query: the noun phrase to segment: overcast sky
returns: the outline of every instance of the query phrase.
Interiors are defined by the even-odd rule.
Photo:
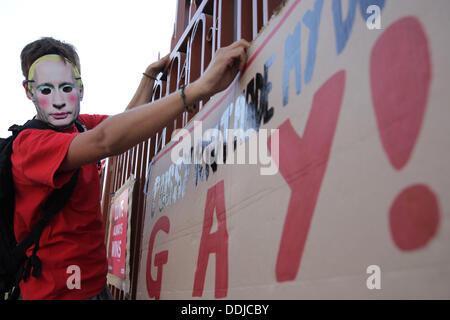
[[[157,60],[159,51],[162,57],[170,51],[170,44],[175,20],[176,0],[80,0],[67,2],[55,0],[0,0],[0,32],[1,36],[0,65],[0,137],[6,137],[10,134],[7,130],[11,124],[22,124],[36,114],[34,105],[27,99],[21,83],[24,79],[20,65],[20,53],[25,45],[44,36],[49,36],[73,44],[77,49],[81,63],[81,73],[85,89],[84,98],[81,104],[81,113],[113,115],[123,111],[135,93],[143,72],[148,65]]]

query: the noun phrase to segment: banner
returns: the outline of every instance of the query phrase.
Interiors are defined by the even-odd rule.
[[[107,255],[108,259],[108,282],[127,293],[129,292],[130,284],[130,265],[129,261],[130,255],[130,242],[131,237],[130,233],[131,227],[131,223],[133,191],[135,182],[135,179],[132,175],[127,182],[118,190],[112,199],[111,212],[109,220],[109,230],[107,247],[108,251]]]
[[[450,1],[386,0],[290,0],[271,19],[251,45],[246,70],[238,76],[228,89],[212,98],[187,126],[154,159],[147,178],[146,212],[143,230],[137,299],[371,299],[450,298],[450,197],[450,150],[449,65],[450,47],[448,38]]]

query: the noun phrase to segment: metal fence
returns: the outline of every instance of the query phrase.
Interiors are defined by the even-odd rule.
[[[207,67],[217,49],[227,46],[236,40],[241,38],[251,41],[256,37],[260,29],[267,23],[274,12],[284,0],[176,0],[177,4],[177,10],[173,36],[171,40],[170,67],[166,74],[161,74],[155,82],[152,101],[156,101],[179,89],[182,84],[188,85],[198,79]],[[102,209],[105,228],[109,225],[109,215],[112,196],[128,179],[132,174],[136,179],[135,190],[132,203],[131,238],[130,275],[131,281],[130,294],[125,295],[123,291],[111,286],[110,288],[115,299],[135,299],[137,284],[142,232],[145,212],[144,193],[143,193],[147,170],[152,159],[170,140],[172,132],[176,129],[183,128],[195,114],[185,112],[149,139],[135,146],[123,154],[109,158],[101,178],[103,183],[102,196]],[[199,105],[198,112],[207,101],[202,101]]]

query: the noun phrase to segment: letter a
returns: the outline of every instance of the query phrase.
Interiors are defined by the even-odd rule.
[[[192,297],[201,297],[203,292],[205,278],[209,255],[215,252],[216,262],[215,289],[215,298],[222,298],[227,296],[228,284],[228,235],[226,225],[226,214],[224,188],[224,181],[222,180],[208,190],[205,208],[203,230],[201,238],[197,266]],[[216,212],[218,227],[214,233],[210,233],[212,227],[214,210]]]
[[[372,274],[367,278],[366,285],[369,290],[376,289],[381,289],[381,270],[379,266],[377,265],[371,265],[369,266],[368,266],[366,271],[368,274]]]
[[[367,8],[367,14],[373,13],[368,17],[368,18],[366,22],[367,28],[370,30],[377,29],[381,29],[381,8],[376,5],[372,5]]]
[[[70,265],[66,270],[66,274],[71,274],[68,278],[66,282],[67,288],[70,290],[77,289],[81,289],[81,270],[79,266],[75,265]]]

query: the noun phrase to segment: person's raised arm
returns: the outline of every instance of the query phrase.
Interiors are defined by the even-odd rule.
[[[139,85],[132,99],[128,105],[125,110],[131,109],[149,102],[153,94],[154,80],[160,72],[164,72],[168,67],[170,62],[169,54],[164,57],[148,66],[143,74]]]
[[[64,159],[57,171],[68,171],[89,163],[93,163],[106,157],[122,153],[139,143],[147,139],[184,111],[184,103],[179,91],[169,95],[150,104],[145,104],[106,119],[92,130],[78,134],[72,141]],[[249,46],[248,41],[240,40],[227,47],[217,50],[213,59],[204,73],[199,79],[185,88],[186,104],[192,105],[221,91],[228,87],[239,71],[243,71],[247,60],[246,52]]]

